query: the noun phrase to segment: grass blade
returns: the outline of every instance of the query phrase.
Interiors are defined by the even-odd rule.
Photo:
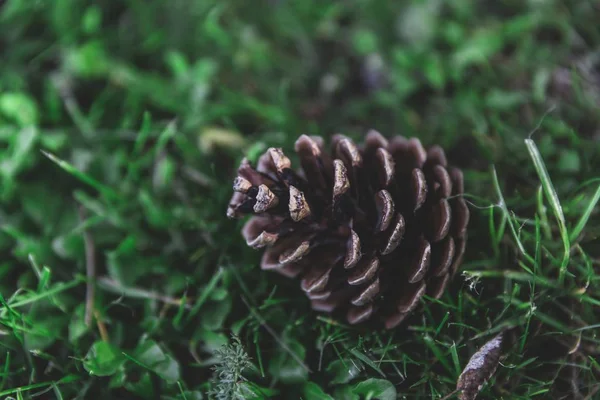
[[[560,268],[559,277],[559,283],[563,283],[570,256],[570,240],[566,225],[564,214],[557,194],[549,175],[544,162],[535,143],[530,139],[525,139],[525,143],[532,159],[537,173],[541,181],[544,192],[552,210],[558,223],[561,238],[563,242],[564,253]]]
[[[586,225],[589,219],[591,214],[595,208],[597,204],[600,199],[600,184],[596,190],[590,202],[584,212],[575,226],[572,231],[570,237],[571,242],[575,241],[581,233]]]
[[[503,219],[508,222],[509,227],[516,244],[521,254],[525,257],[533,264],[534,260],[527,252],[520,238],[516,228],[514,222],[508,209],[503,195],[500,186],[497,174],[495,169],[492,165],[492,173],[493,183],[496,190],[499,201],[499,206],[503,212]]]
[[[120,197],[116,191],[93,178],[86,174],[80,171],[69,163],[63,160],[48,152],[41,150],[42,153],[48,158],[55,163],[61,168],[81,181],[97,190],[101,193],[107,197],[114,199]]]
[[[206,287],[203,289],[196,302],[190,311],[187,317],[186,321],[189,322],[200,310],[203,304],[207,301],[209,296],[215,288],[217,284],[221,279],[224,272],[224,268],[219,268],[208,283]]]

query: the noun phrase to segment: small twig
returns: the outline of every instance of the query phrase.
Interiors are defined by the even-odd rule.
[[[92,322],[92,316],[94,311],[95,291],[96,264],[95,257],[95,245],[92,237],[88,230],[84,228],[83,232],[83,236],[85,247],[86,273],[86,294],[85,317],[85,324],[89,327]],[[85,210],[82,205],[79,208],[79,217],[82,223],[86,220]]]
[[[159,301],[169,305],[180,306],[183,300],[179,298],[176,298],[139,288],[133,287],[125,287],[113,279],[108,277],[101,277],[97,280],[100,287],[107,290],[125,297],[144,299],[151,299]],[[187,309],[191,309],[192,307],[188,302],[183,306]]]
[[[279,338],[277,334],[256,311],[248,302],[244,296],[241,296],[241,298],[244,303],[248,308],[250,312],[253,316],[260,324],[275,340],[285,351],[289,353],[294,360],[309,373],[313,373],[309,368],[296,354],[290,347]]]
[[[456,394],[460,392],[460,390],[454,390],[454,391],[450,393],[441,399],[439,400],[447,400]]]
[[[98,328],[101,337],[104,342],[109,342],[109,338],[106,326],[102,320],[100,315],[98,311],[94,309],[94,314]]]

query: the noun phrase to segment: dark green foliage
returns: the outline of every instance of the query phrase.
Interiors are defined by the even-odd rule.
[[[600,262],[600,112],[600,8],[591,0],[415,1],[352,0],[347,2],[299,1],[102,0],[0,1],[0,398],[198,399],[225,396],[231,388],[244,398],[305,399],[441,398],[453,391],[463,368],[480,346],[505,330],[505,351],[498,368],[478,397],[521,399],[591,395],[599,390]],[[440,301],[424,301],[424,313],[407,321],[407,328],[388,333],[354,329],[312,311],[295,283],[259,270],[259,254],[248,248],[238,232],[242,223],[225,219],[234,171],[244,154],[253,160],[269,146],[289,148],[301,133],[329,136],[340,131],[358,140],[370,127],[388,135],[418,136],[425,145],[440,143],[452,162],[465,171],[466,198],[471,202],[471,223],[464,270]],[[95,266],[94,280],[86,275]]]

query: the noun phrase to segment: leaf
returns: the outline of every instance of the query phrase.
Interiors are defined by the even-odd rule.
[[[249,381],[245,381],[238,384],[235,394],[233,398],[237,399],[252,400],[262,400],[276,396],[279,392],[277,390],[259,386]]]
[[[489,380],[496,370],[500,359],[502,345],[504,338],[504,334],[500,333],[479,349],[471,358],[459,377],[456,388],[460,393],[458,397],[461,400],[474,400],[484,385]]]
[[[111,61],[108,56],[104,45],[101,41],[90,41],[74,49],[68,51],[64,59],[65,68],[76,75],[86,78],[103,77],[111,71]]]
[[[224,346],[228,344],[228,337],[223,333],[206,330],[199,326],[193,336],[194,339],[202,343],[202,350],[209,353],[213,353]]]
[[[396,389],[392,383],[387,380],[383,379],[379,379],[371,378],[359,383],[352,389],[353,393],[357,394],[370,399],[376,398],[378,400],[392,400],[396,399],[397,394]]]
[[[175,399],[180,400],[184,400],[182,399],[189,400],[203,400],[203,395],[201,391],[182,391],[180,396],[174,397]]]
[[[150,398],[154,395],[153,390],[152,378],[151,373],[147,372],[143,372],[137,381],[127,382],[123,385],[128,391],[142,398],[146,399]]]
[[[557,163],[557,167],[560,171],[568,173],[577,173],[581,168],[581,161],[578,152],[574,150],[570,149],[564,149],[560,154],[559,159]]]
[[[467,40],[460,44],[453,56],[452,62],[456,72],[461,72],[466,68],[472,65],[480,65],[487,64],[491,57],[496,53],[501,50],[504,44],[504,39],[498,29],[488,28],[483,28],[472,33]]]
[[[178,363],[172,356],[168,354],[153,340],[146,340],[139,345],[136,350],[134,356],[136,360],[168,382],[174,382],[180,379],[180,368]]]
[[[16,122],[19,126],[24,127],[37,124],[39,117],[38,108],[34,99],[28,94],[21,92],[4,92],[0,97],[0,114]]]
[[[227,298],[219,302],[210,302],[207,306],[203,312],[201,322],[202,327],[208,330],[212,330],[214,331],[222,328],[226,319],[228,316],[232,308],[232,302],[231,298]]]
[[[97,341],[90,348],[84,360],[83,365],[86,370],[92,375],[101,376],[109,376],[114,374],[123,366],[125,359],[117,348],[107,342],[101,341]]]
[[[330,382],[330,384],[344,384],[349,382],[356,377],[357,377],[361,370],[361,366],[349,359],[342,360],[335,360],[329,364],[327,368],[327,372],[331,373],[333,377]]]
[[[303,392],[304,396],[303,399],[306,400],[334,400],[330,395],[326,394],[320,386],[313,382],[308,382],[304,384]]]
[[[497,89],[491,89],[485,97],[485,105],[490,108],[496,110],[509,110],[527,102],[528,98],[526,93],[518,91],[508,91]]]
[[[340,386],[335,389],[333,397],[337,400],[360,400],[360,399],[359,395],[355,394],[350,386]]]
[[[69,331],[69,342],[74,345],[89,329],[84,320],[85,304],[80,304],[75,310],[72,314],[68,329]]]
[[[26,316],[32,325],[31,329],[26,331],[24,335],[24,348],[28,351],[44,351],[59,339],[59,333],[67,325],[67,319],[65,315],[57,313],[51,303],[47,301],[34,302],[34,304]]]
[[[378,46],[378,37],[374,32],[364,29],[359,30],[353,35],[352,40],[354,49],[361,55],[366,55],[376,51]]]
[[[16,131],[12,141],[12,145],[9,151],[4,151],[2,155],[6,157],[0,158],[0,175],[9,180],[13,179],[16,175],[19,172],[28,166],[32,161],[32,157],[31,152],[34,147],[39,136],[38,130],[34,126],[29,126]]]
[[[280,347],[271,361],[269,365],[269,373],[275,378],[280,380],[284,383],[295,383],[304,382],[307,378],[308,372],[305,366],[301,364],[298,360],[304,360],[306,353],[304,346],[296,340],[290,339],[287,343],[288,350],[284,349]],[[288,351],[293,352],[296,356],[295,358]]]
[[[437,29],[439,16],[442,4],[436,1],[421,1],[417,2],[413,2],[405,8],[399,17],[400,21],[398,25],[398,32],[404,40],[411,45],[421,48],[425,48],[434,40]]]

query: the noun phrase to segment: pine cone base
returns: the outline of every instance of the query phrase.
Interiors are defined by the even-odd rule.
[[[466,243],[469,210],[462,196],[464,191],[462,171],[447,165],[445,153],[441,147],[433,146],[426,150],[418,139],[396,136],[389,141],[376,131],[370,131],[360,147],[343,134],[332,137],[331,152],[326,152],[323,138],[303,135],[296,141],[295,149],[301,164],[301,170],[293,171],[291,161],[281,149],[271,148],[261,156],[254,168],[246,158],[242,162],[233,185],[234,192],[226,214],[232,219],[253,214],[241,231],[248,245],[257,249],[265,248],[261,263],[262,269],[276,271],[290,278],[300,277],[300,285],[316,311],[344,313],[349,324],[357,324],[372,321],[391,329],[402,323],[418,306],[425,295],[439,299],[462,261]]]

